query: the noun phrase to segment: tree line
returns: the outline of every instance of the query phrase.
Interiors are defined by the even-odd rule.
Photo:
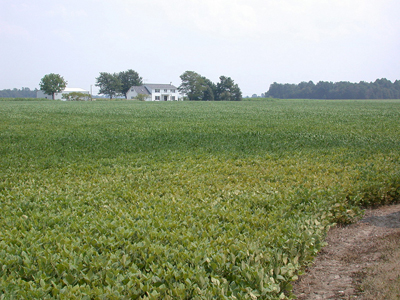
[[[348,81],[335,82],[319,81],[316,85],[312,81],[306,82],[302,82],[298,84],[283,84],[274,82],[270,87],[268,91],[264,96],[269,97],[287,99],[368,99],[400,99],[400,81],[398,80],[392,83],[391,81],[385,78],[382,78],[370,83],[363,81],[356,83],[346,82]]]
[[[37,92],[38,91],[37,89],[31,90],[30,89],[26,87],[22,87],[21,89],[13,88],[15,89],[6,89],[0,90],[0,98],[36,98]]]

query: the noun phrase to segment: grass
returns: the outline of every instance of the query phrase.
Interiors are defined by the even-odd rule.
[[[86,299],[169,299],[233,299],[272,299],[290,297],[291,284],[302,265],[308,263],[323,245],[324,234],[334,222],[349,222],[361,214],[360,206],[386,203],[398,200],[400,191],[400,146],[400,101],[366,101],[271,100],[238,102],[162,102],[156,103],[123,101],[103,102],[3,101],[0,110],[0,201],[2,214],[0,218],[0,292],[7,298]]]

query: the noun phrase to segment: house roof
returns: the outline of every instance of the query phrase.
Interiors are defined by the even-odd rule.
[[[131,89],[132,90],[136,91],[137,95],[138,94],[150,95],[150,93],[146,87],[144,86],[132,86]]]
[[[61,92],[88,92],[88,91],[81,88],[66,88]]]
[[[176,87],[171,84],[144,84],[144,86],[145,86],[149,89],[177,89]]]

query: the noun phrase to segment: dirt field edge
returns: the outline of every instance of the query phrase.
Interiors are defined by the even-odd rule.
[[[336,226],[329,231],[326,238],[327,246],[323,248],[311,266],[306,269],[305,273],[293,285],[293,292],[299,300],[334,299],[400,299],[400,240],[400,204],[394,204],[366,210],[364,217],[356,223],[346,226]]]

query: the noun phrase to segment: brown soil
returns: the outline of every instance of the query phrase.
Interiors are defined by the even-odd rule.
[[[326,241],[328,245],[324,247],[313,263],[294,285],[294,294],[301,300],[332,299],[400,299],[400,205],[391,205],[367,210],[363,219],[357,223],[347,226],[338,226],[330,230]]]

